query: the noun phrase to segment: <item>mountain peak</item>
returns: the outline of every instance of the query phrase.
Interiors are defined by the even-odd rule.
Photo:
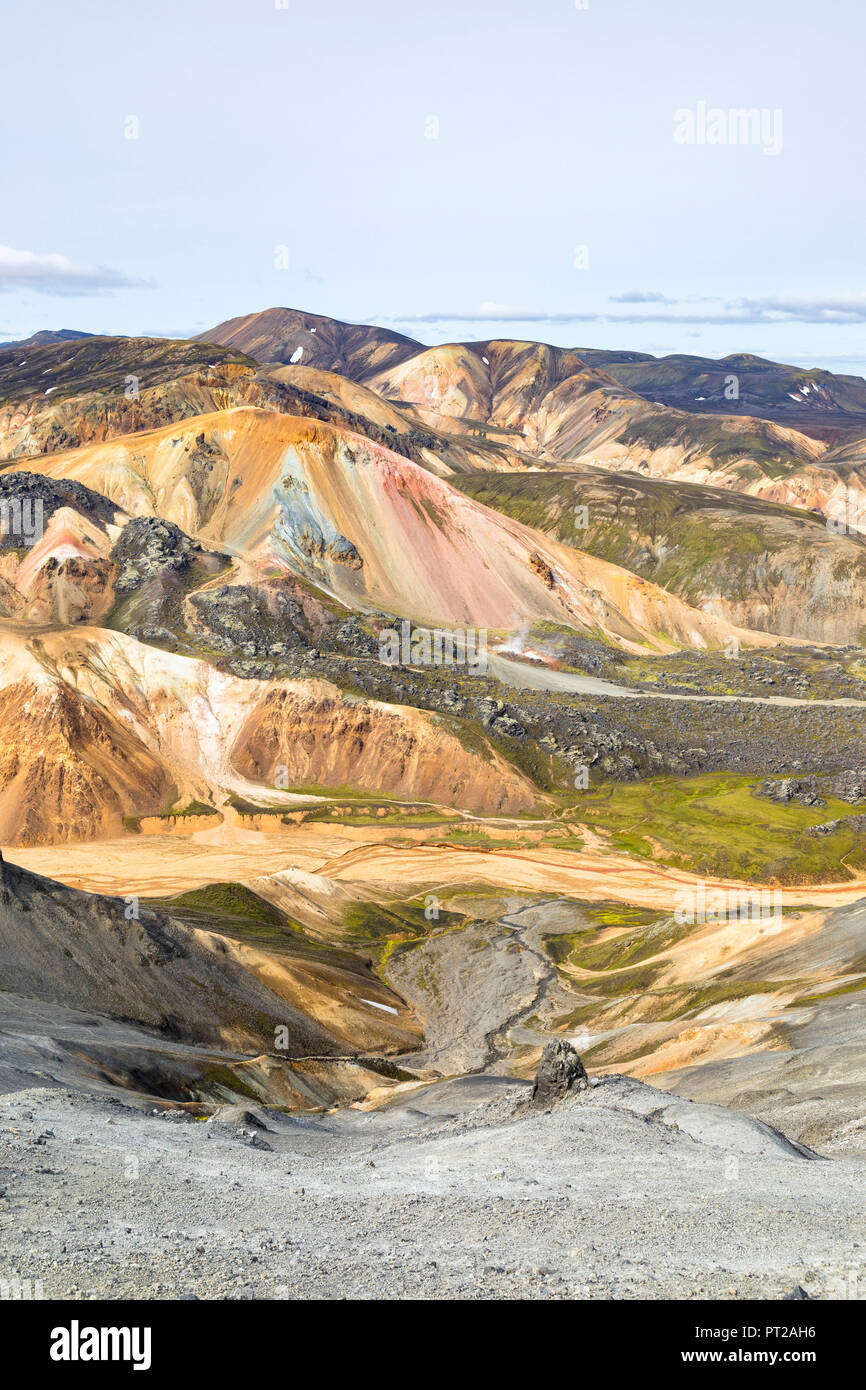
[[[0,343],[0,351],[7,349],[36,347],[63,343],[92,337],[92,334],[77,330],[62,329],[58,330],[41,330],[24,339],[7,341]]]
[[[311,312],[282,307],[271,308],[230,319],[197,336],[197,340],[233,348],[244,352],[261,362],[285,365],[301,365],[340,373],[360,382],[422,350],[424,345],[405,336],[377,326],[349,323]]]

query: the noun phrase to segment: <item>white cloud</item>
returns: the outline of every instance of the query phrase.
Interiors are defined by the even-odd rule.
[[[628,304],[655,303],[666,305],[674,305],[677,301],[666,296],[659,292],[649,291],[629,291],[619,295],[610,296],[611,302]]]
[[[736,309],[764,316],[760,322],[804,322],[808,323],[857,324],[866,322],[866,294],[854,294],[845,296],[771,297],[756,299],[743,299],[735,302]]]
[[[700,299],[701,308],[689,307],[693,301],[680,305],[656,292],[631,291],[611,298],[610,303],[641,306],[632,310],[559,311],[524,310],[494,303],[483,304],[476,312],[444,311],[378,318],[377,322],[408,325],[417,324],[476,324],[493,323],[518,324],[644,324],[667,323],[691,326],[801,324],[844,325],[866,323],[866,295],[746,298],[727,300]]]
[[[147,285],[148,281],[126,275],[109,267],[101,266],[91,267],[78,265],[59,253],[42,254],[0,245],[0,292],[26,288],[37,293],[66,296],[87,295],[127,287],[141,287]]]

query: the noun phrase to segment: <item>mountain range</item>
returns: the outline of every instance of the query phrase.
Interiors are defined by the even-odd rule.
[[[804,1028],[818,1014],[825,1050],[852,1046],[865,976],[857,932],[866,861],[866,524],[866,383],[739,355],[718,361],[496,340],[428,346],[384,329],[277,307],[229,321],[189,341],[45,332],[0,349],[0,839],[6,859],[2,924],[6,1029],[35,1075],[205,1107],[249,1099],[303,1110],[428,1083],[431,1076],[502,1069],[526,1079],[550,1037],[577,1037],[594,1063],[730,1103],[759,1059],[787,1048],[799,1069],[791,1100],[759,1099],[753,1108],[807,1143],[859,1144],[850,1098],[839,1089],[826,1133],[811,1108],[826,1053],[811,1055]],[[677,919],[678,902],[710,884],[717,893],[782,893],[779,931]],[[84,1047],[78,1031],[108,1018],[125,1032]],[[274,1030],[289,1029],[290,1058],[279,1058]],[[63,1025],[43,1020],[48,1001],[67,1011]]]

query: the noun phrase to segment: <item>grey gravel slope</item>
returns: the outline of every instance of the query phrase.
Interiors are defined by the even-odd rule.
[[[376,1113],[349,1109],[307,1120],[264,1111],[245,1117],[232,1110],[211,1122],[153,1115],[123,1102],[57,1090],[20,1092],[0,1101],[0,1276],[42,1280],[45,1297],[246,1298],[780,1298],[797,1282],[814,1297],[838,1297],[864,1281],[863,1161],[808,1159],[776,1132],[742,1115],[680,1100],[628,1078],[613,1077],[543,1113],[528,1110],[525,1084],[487,1075],[429,1086]]]

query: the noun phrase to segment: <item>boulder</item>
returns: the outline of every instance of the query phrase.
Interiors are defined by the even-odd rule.
[[[589,1084],[588,1077],[579,1054],[571,1044],[562,1039],[545,1045],[536,1075],[531,1097],[532,1104],[539,1107],[547,1106],[561,1099],[573,1090],[586,1090]]]

